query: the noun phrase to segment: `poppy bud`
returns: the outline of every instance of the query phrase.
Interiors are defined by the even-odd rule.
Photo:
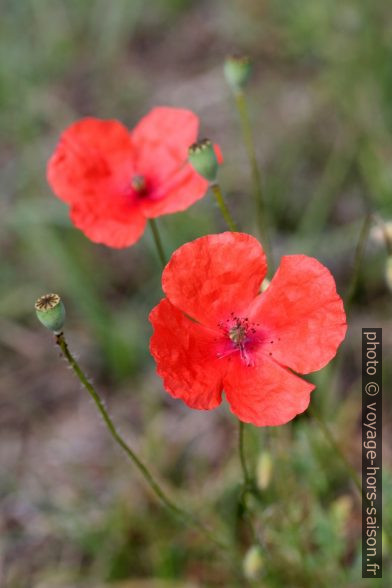
[[[250,547],[245,555],[243,562],[243,568],[245,577],[249,580],[257,580],[260,576],[263,566],[263,561],[260,548],[256,544]]]
[[[213,145],[209,139],[204,139],[191,145],[188,152],[188,160],[192,167],[202,176],[211,182],[215,182],[218,169],[218,162]]]
[[[224,65],[224,74],[227,82],[234,92],[241,92],[249,80],[252,72],[252,63],[249,57],[245,55],[239,56],[231,56],[226,59]]]
[[[65,308],[59,295],[54,293],[50,293],[42,296],[35,302],[35,308],[37,317],[44,326],[56,334],[60,333],[63,327],[65,319]]]
[[[272,462],[271,457],[269,452],[265,451],[260,454],[257,464],[256,472],[257,482],[258,487],[262,490],[266,489],[270,482],[272,470]]]

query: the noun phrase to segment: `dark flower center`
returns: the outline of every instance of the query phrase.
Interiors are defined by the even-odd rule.
[[[131,186],[138,194],[138,195],[142,196],[146,195],[147,191],[147,185],[145,177],[141,175],[134,175],[131,181]]]
[[[252,365],[252,359],[251,354],[258,346],[260,342],[260,338],[256,328],[259,327],[259,323],[250,323],[248,317],[238,317],[231,313],[230,317],[225,321],[220,322],[218,325],[224,334],[224,340],[218,354],[220,358],[229,356],[236,352],[239,352],[242,360],[248,365]]]
[[[239,345],[244,342],[245,342],[247,335],[247,326],[245,322],[245,324],[241,323],[241,319],[237,319],[237,323],[231,328],[228,331],[228,333],[229,337],[234,344]]]

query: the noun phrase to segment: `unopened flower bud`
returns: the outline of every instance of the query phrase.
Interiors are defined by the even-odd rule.
[[[262,490],[266,489],[270,482],[272,470],[272,461],[270,453],[264,450],[260,455],[257,463],[256,470],[256,474],[257,486]]]
[[[213,145],[209,139],[204,139],[191,145],[188,152],[188,160],[192,167],[202,176],[211,182],[215,182],[218,169],[218,162]]]
[[[36,314],[40,322],[47,328],[56,334],[60,333],[63,327],[65,319],[65,308],[59,295],[54,293],[50,293],[42,296],[36,301],[35,306]]]
[[[263,561],[260,546],[254,545],[249,548],[244,558],[243,563],[243,568],[245,577],[249,580],[255,580],[259,579],[263,566]]]
[[[252,71],[252,63],[250,58],[244,54],[240,56],[231,56],[226,59],[224,65],[224,74],[227,82],[234,92],[239,92],[243,90],[250,78]]]

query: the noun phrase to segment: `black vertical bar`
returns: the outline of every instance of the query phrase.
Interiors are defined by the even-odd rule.
[[[362,328],[362,495],[362,578],[382,578],[382,328]]]

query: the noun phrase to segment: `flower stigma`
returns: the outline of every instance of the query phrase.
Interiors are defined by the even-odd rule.
[[[242,343],[246,339],[247,331],[246,326],[242,324],[241,323],[239,319],[238,318],[238,323],[233,327],[230,329],[228,333],[230,338],[232,342],[238,345]]]
[[[141,196],[146,194],[147,188],[145,177],[141,175],[134,175],[131,181],[131,187]]]
[[[260,324],[250,323],[247,317],[243,318],[235,316],[231,313],[230,318],[218,324],[219,328],[224,331],[225,338],[224,336],[223,348],[219,350],[218,357],[223,358],[231,355],[234,353],[239,352],[242,361],[249,366],[254,364],[250,353],[260,342],[256,329],[256,327]]]
[[[42,296],[36,301],[35,306],[36,310],[40,310],[47,311],[56,307],[60,302],[60,296],[54,293],[50,293]]]

